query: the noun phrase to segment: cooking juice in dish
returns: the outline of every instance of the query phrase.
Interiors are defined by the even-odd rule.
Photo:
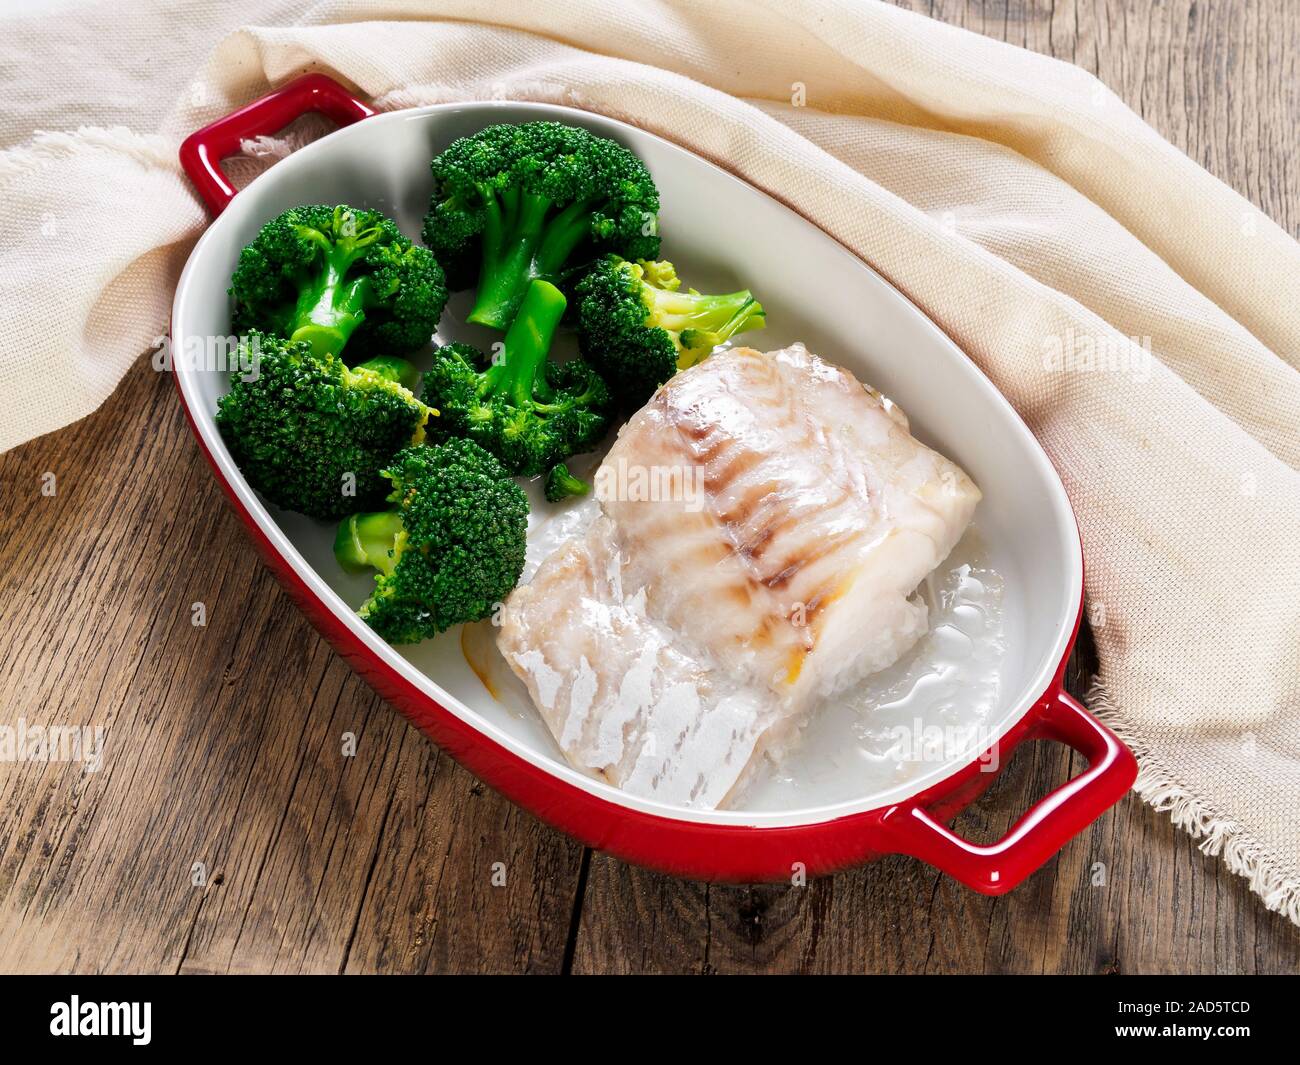
[[[931,769],[984,753],[991,741],[986,726],[1000,704],[1002,668],[1007,646],[1003,621],[1003,579],[989,559],[980,538],[977,519],[943,564],[924,581],[917,593],[928,605],[930,629],[898,662],[821,705],[804,728],[801,739],[776,766],[770,760],[736,806],[754,810],[782,810],[852,800],[914,780]]]

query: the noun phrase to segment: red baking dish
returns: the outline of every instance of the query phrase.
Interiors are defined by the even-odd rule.
[[[368,682],[442,748],[511,800],[585,843],[639,864],[682,876],[725,881],[766,881],[826,873],[888,853],[914,855],[980,892],[998,894],[1015,887],[1124,794],[1137,776],[1134,757],[1113,734],[1061,689],[1063,670],[1079,626],[1082,598],[1082,559],[1077,528],[1059,477],[1021,420],[981,372],[906,298],[829,236],[761,191],[669,142],[602,116],[557,106],[499,101],[440,105],[380,115],[323,75],[307,75],[192,135],[181,148],[181,162],[216,218],[191,255],[177,288],[172,325],[176,383],[190,424],[221,485],[264,559],[310,620]],[[493,123],[543,118],[572,122],[623,142],[645,160],[662,191],[665,253],[707,284],[737,278],[721,258],[742,264],[746,282],[761,290],[771,324],[763,342],[773,348],[798,339],[901,403],[919,437],[960,463],[985,491],[976,524],[1005,580],[1006,654],[996,706],[986,715],[983,746],[918,766],[904,779],[872,782],[842,773],[792,804],[717,811],[679,809],[631,796],[568,767],[538,720],[491,697],[466,662],[454,632],[412,649],[392,649],[353,613],[365,591],[335,568],[329,551],[333,530],[268,506],[248,487],[221,440],[212,416],[229,374],[193,354],[216,349],[230,331],[227,282],[239,250],[268,218],[301,202],[347,203],[384,209],[415,237],[432,189],[428,160],[451,140]],[[945,825],[984,790],[1020,743],[1034,738],[1064,742],[1087,758],[1088,769],[1035,804],[995,843],[977,846]],[[345,127],[281,161],[236,195],[219,166],[248,137],[273,132],[308,110],[322,112]],[[456,338],[465,328],[453,300],[439,334]]]

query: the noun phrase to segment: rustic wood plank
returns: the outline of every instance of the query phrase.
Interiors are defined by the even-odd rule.
[[[574,971],[731,972],[1294,972],[1300,953],[1300,929],[1264,910],[1245,885],[1162,816],[1131,797],[1102,818],[1021,888],[1002,899],[981,898],[915,862],[894,858],[804,886],[714,887],[670,881],[599,855],[593,856],[574,952]],[[1295,235],[1300,224],[1300,171],[1295,131],[1300,113],[1300,7],[1266,0],[1176,0],[1158,4],[1136,0],[895,0],[904,7],[1077,64],[1096,74],[1160,132]],[[958,819],[956,829],[976,840],[996,838],[1032,802],[1078,770],[1068,750],[1040,742],[1019,751],[981,802]],[[1071,665],[1070,690],[1082,696],[1095,663],[1086,632]]]
[[[558,973],[562,967],[583,855],[580,845],[554,832],[477,781],[413,732],[408,743],[418,747],[417,764],[437,763],[438,773],[417,801],[400,793],[386,822],[373,876],[359,918],[356,938],[346,969],[350,972],[415,972]]]
[[[99,773],[64,764],[0,763],[0,971],[350,971],[471,968],[558,971],[563,963],[582,850],[515,809],[445,758],[368,690],[308,625],[257,560],[193,443],[168,379],[141,360],[106,406],[82,424],[0,456],[0,721],[106,726],[106,757]],[[494,888],[481,870],[498,859],[506,862],[506,887]],[[41,496],[42,473],[56,473],[56,495]],[[343,757],[343,734],[357,737],[356,756]],[[190,882],[196,861],[207,869],[202,887]],[[195,603],[204,605],[206,625],[192,625]]]

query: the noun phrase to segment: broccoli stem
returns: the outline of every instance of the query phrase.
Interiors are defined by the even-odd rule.
[[[561,463],[551,468],[546,478],[544,486],[544,493],[547,500],[551,502],[558,502],[568,497],[586,495],[590,490],[590,486],[584,481],[570,473],[566,464]]]
[[[504,340],[504,351],[486,371],[485,377],[489,393],[508,395],[512,403],[520,409],[528,409],[538,400],[544,401],[550,397],[544,370],[551,343],[566,306],[566,298],[555,286],[541,279],[535,279],[530,282]]]
[[[307,340],[317,355],[339,354],[365,316],[365,309],[371,300],[371,280],[367,277],[348,279],[349,270],[364,251],[379,235],[378,227],[352,235],[331,235],[313,229],[303,234],[322,248],[323,257],[319,270],[303,288],[296,303],[290,340]],[[347,224],[336,217],[335,228]]]
[[[342,522],[337,531],[334,546],[335,559],[346,572],[361,573],[373,567],[388,575],[395,568],[400,552],[399,539],[403,532],[402,518],[397,511],[384,511],[365,514],[354,514]]]
[[[412,363],[405,359],[394,356],[377,356],[354,367],[354,371],[370,371],[390,381],[401,385],[411,391],[415,391],[418,378],[418,372]]]
[[[708,356],[714,347],[736,334],[765,327],[765,309],[755,300],[751,299],[717,330],[710,331],[688,328],[677,336],[678,359],[677,366],[678,370],[686,369],[698,363]]]
[[[583,238],[589,232],[594,201],[583,200],[573,202],[555,216],[547,227],[536,256],[538,275],[553,276],[558,274]]]
[[[682,349],[709,349],[745,328],[754,328],[753,319],[763,317],[763,310],[748,290],[719,295],[664,290],[647,285],[643,287],[643,296],[649,310],[647,325],[660,327],[679,338],[679,368],[686,368],[691,362],[682,363]]]
[[[550,198],[512,188],[497,195],[487,194],[481,269],[475,305],[466,320],[499,329],[506,329],[514,318],[530,284],[534,279],[557,276],[572,252],[589,230],[591,205],[588,201],[575,201],[547,220],[552,204]]]

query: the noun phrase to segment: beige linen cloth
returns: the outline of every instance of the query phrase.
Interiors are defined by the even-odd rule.
[[[905,292],[969,353],[1024,416],[1063,476],[1083,533],[1089,609],[1101,659],[1101,684],[1090,702],[1136,749],[1143,769],[1136,789],[1245,877],[1267,906],[1300,921],[1300,248],[1255,208],[1167,144],[1093,77],[1076,68],[868,0],[427,0],[420,2],[89,4],[58,0],[73,9],[56,31],[19,17],[0,27],[0,69],[16,72],[0,122],[0,451],[90,413],[165,326],[175,277],[206,216],[174,161],[181,136],[311,67],[333,73],[385,109],[484,96],[542,100],[603,112],[669,138],[739,174],[825,228]],[[244,20],[262,25],[221,36]]]

